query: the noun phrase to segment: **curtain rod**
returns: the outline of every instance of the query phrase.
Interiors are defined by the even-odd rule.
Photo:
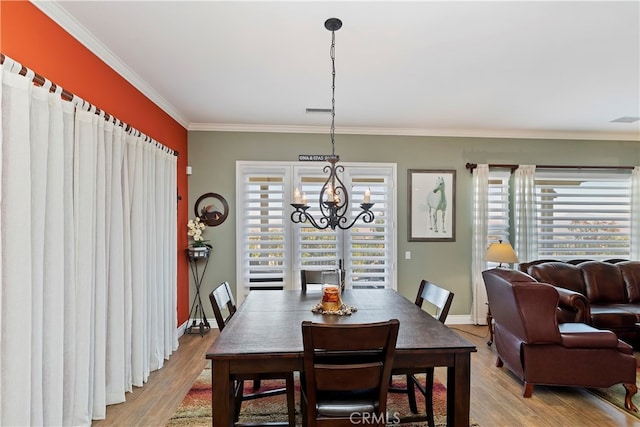
[[[121,121],[115,117],[101,110],[92,104],[57,85],[41,75],[26,67],[2,53],[0,51],[0,64],[4,64],[5,60],[7,59],[17,66],[21,67],[17,73],[25,77],[30,71],[33,75],[32,81],[35,85],[43,87],[48,81],[51,85],[49,90],[52,94],[59,90],[61,98],[66,101],[81,101],[89,106],[88,109],[95,108],[95,114],[99,115],[102,113],[107,121],[113,120],[115,124],[124,128],[125,132],[139,133],[140,135],[144,135],[148,142],[153,142],[161,148],[168,150],[177,157],[179,155],[178,151],[169,148],[160,143],[149,136],[144,134],[131,126]]]
[[[635,166],[582,166],[560,165],[536,165],[536,168],[545,169],[593,169],[626,170],[633,170]],[[488,166],[491,168],[499,168],[510,169],[512,174],[520,165],[512,164],[489,164]],[[475,163],[466,163],[465,167],[472,173],[473,169],[477,168],[478,165]]]

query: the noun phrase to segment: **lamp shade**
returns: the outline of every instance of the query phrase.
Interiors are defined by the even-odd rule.
[[[501,264],[504,263],[519,263],[518,259],[513,248],[509,242],[504,242],[501,240],[497,243],[492,243],[488,248],[484,258],[485,261],[496,262]]]

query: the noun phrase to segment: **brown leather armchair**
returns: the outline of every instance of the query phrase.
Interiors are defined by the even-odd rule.
[[[619,340],[613,332],[594,328],[584,323],[570,323],[558,324],[556,314],[560,295],[556,288],[548,284],[538,282],[520,271],[497,268],[484,271],[483,276],[491,309],[495,323],[495,342],[498,355],[496,366],[500,367],[504,365],[524,382],[523,397],[531,397],[535,384],[602,388],[622,383],[626,390],[625,405],[627,409],[637,411],[631,397],[637,392],[636,379],[636,360],[631,346]]]

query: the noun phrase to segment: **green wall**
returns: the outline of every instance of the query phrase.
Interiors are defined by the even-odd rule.
[[[631,141],[589,141],[396,136],[336,135],[336,152],[344,162],[385,162],[397,164],[398,266],[398,291],[413,301],[420,280],[425,278],[453,291],[455,296],[450,315],[469,315],[471,305],[471,175],[465,167],[466,163],[610,166],[640,166],[640,143]],[[297,161],[299,154],[330,154],[331,146],[328,134],[257,133],[191,131],[188,138],[188,158],[194,172],[189,178],[189,218],[193,217],[193,205],[199,196],[210,191],[223,195],[229,203],[231,212],[227,221],[218,227],[208,228],[205,235],[215,246],[200,293],[204,298],[215,285],[227,279],[235,290],[235,160],[286,161]],[[456,242],[407,242],[407,169],[456,169]],[[405,251],[411,251],[411,260],[405,260]],[[205,307],[212,318],[210,306],[206,301]]]

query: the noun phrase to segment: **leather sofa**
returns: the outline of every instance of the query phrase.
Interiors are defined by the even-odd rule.
[[[548,260],[541,260],[519,264],[519,270],[525,272],[537,281],[555,285],[560,295],[558,314],[558,322],[583,322],[599,329],[611,330],[621,339],[638,348],[640,344],[640,262],[613,259],[608,261],[578,260],[567,262]]]
[[[515,270],[497,268],[482,272],[495,325],[495,342],[498,355],[496,366],[505,366],[524,382],[523,397],[532,396],[534,385],[549,385],[603,388],[622,383],[626,390],[625,405],[628,410],[636,410],[631,398],[637,392],[636,379],[636,360],[631,346],[618,339],[613,332],[594,328],[584,323],[558,323],[556,314],[559,298],[558,288],[548,284],[537,282],[525,273]]]

